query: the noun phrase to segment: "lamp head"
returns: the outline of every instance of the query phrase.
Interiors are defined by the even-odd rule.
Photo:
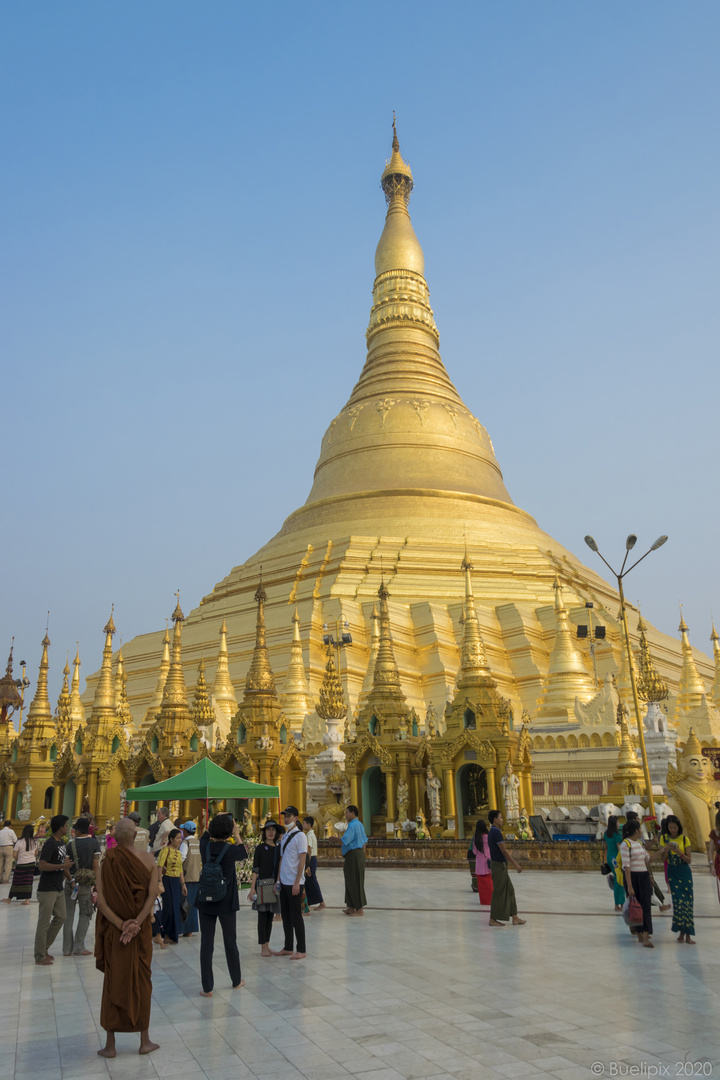
[[[662,535],[652,545],[650,550],[652,551],[656,550],[662,546],[666,543],[668,539],[668,535]]]
[[[592,536],[586,535],[584,538],[585,542],[590,549],[595,552],[598,552],[598,547],[595,540]]]
[[[631,533],[626,540],[626,550],[630,552],[637,542],[637,536]]]

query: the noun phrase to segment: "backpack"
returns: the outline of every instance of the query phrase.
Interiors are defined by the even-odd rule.
[[[209,856],[207,860],[202,867],[198,883],[197,900],[205,902],[217,903],[225,899],[229,882],[224,875],[223,870],[220,864],[229,846],[226,842],[216,857]]]

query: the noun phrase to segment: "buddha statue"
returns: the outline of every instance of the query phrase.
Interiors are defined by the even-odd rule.
[[[714,825],[715,812],[714,805],[720,798],[720,785],[712,776],[710,761],[703,756],[701,745],[691,727],[686,744],[676,749],[677,768],[670,763],[668,767],[668,780],[669,802],[673,811],[681,820],[684,832],[691,841],[693,851],[704,852],[708,836]]]

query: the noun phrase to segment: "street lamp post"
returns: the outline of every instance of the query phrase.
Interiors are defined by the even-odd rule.
[[[668,537],[664,535],[658,538],[643,556],[625,570],[625,566],[630,552],[637,542],[637,537],[632,534],[627,537],[625,557],[619,573],[613,569],[601,553],[594,538],[588,535],[584,539],[589,548],[599,556],[616,579],[620,598],[620,608],[623,625],[633,699],[639,738],[649,810],[651,817],[656,816],[648,762],[636,683],[625,604],[622,579],[649,554],[660,547],[667,541]]]

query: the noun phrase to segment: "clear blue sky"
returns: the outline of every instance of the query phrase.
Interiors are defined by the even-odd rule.
[[[390,147],[392,109],[417,183],[410,209],[424,252],[443,358],[465,401],[489,429],[511,496],[551,534],[593,565],[581,537],[591,531],[611,556],[633,530],[648,544],[665,531],[672,540],[634,573],[627,590],[659,628],[674,634],[681,600],[694,644],[707,648],[712,608],[720,621],[717,574],[718,496],[719,5],[716,0],[584,3],[534,0],[391,6],[379,4],[193,2],[53,3],[35,0],[0,10],[2,360],[4,505],[0,643],[4,657],[12,635],[35,683],[47,608],[50,612],[52,698],[66,654],[79,639],[85,675],[97,668],[111,601],[124,639],[164,625],[178,587],[186,610],[263,543],[307,496],[323,430],[345,401],[363,364],[376,243],[385,217],[379,176]]]

